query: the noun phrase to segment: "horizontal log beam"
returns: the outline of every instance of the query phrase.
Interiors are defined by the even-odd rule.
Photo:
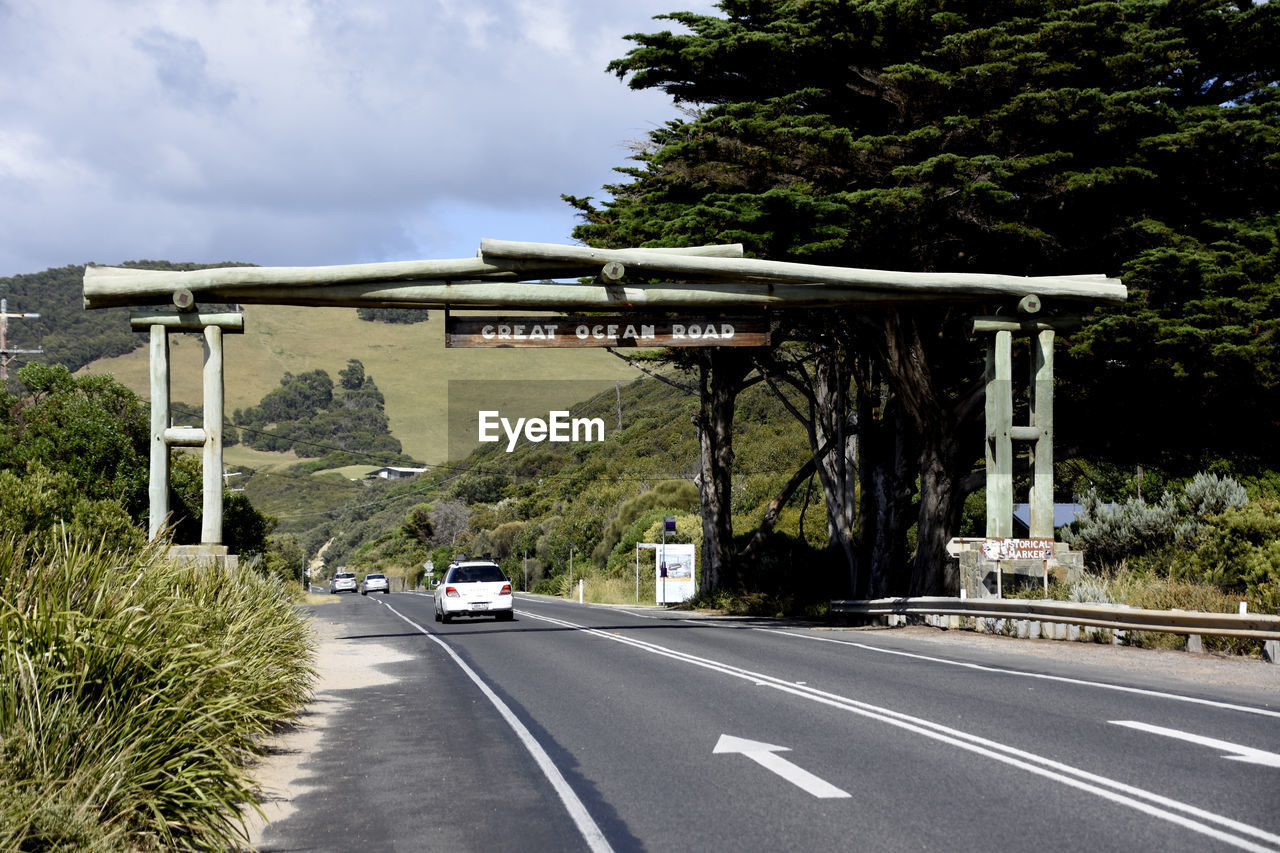
[[[1123,302],[1127,291],[1119,281],[1096,276],[1027,277],[965,273],[917,273],[824,266],[741,258],[741,245],[662,249],[599,250],[583,247],[483,240],[481,258],[314,267],[234,267],[180,272],[94,267],[85,270],[83,293],[85,308],[145,305],[178,301],[377,307],[487,306],[574,309],[639,305],[654,307],[742,306],[815,307],[925,300],[954,302],[1034,297],[1095,302]],[[626,285],[604,281],[592,286],[553,282],[548,279],[600,276],[607,268],[652,278],[673,277],[683,283]]]
[[[172,447],[199,447],[205,445],[207,440],[207,435],[204,429],[191,427],[169,427],[164,430],[163,435],[166,444]]]
[[[1008,431],[1010,439],[1018,441],[1038,441],[1045,436],[1045,431],[1039,427],[1031,426],[1011,426]]]
[[[485,260],[470,258],[303,267],[229,267],[187,271],[163,271],[96,266],[86,268],[84,280],[85,308],[144,303],[149,300],[170,301],[174,293],[184,289],[199,293],[222,286],[309,287],[370,282],[437,280],[521,280],[594,276],[599,272],[598,265],[518,259]],[[657,253],[691,256],[742,257],[741,243],[662,250],[648,249],[636,250],[649,255]]]
[[[546,310],[603,310],[639,307],[660,309],[675,308],[814,308],[897,303],[936,300],[935,294],[874,291],[862,288],[803,285],[768,285],[757,283],[628,284],[622,285],[476,281],[470,282],[411,283],[383,282],[316,287],[218,286],[203,290],[200,297],[209,302],[311,306],[429,308],[459,307],[476,308],[522,308]],[[96,294],[86,307],[99,308],[129,303],[126,297]]]
[[[679,256],[668,252],[631,249],[611,250],[553,244],[514,242],[484,239],[481,245],[481,257],[489,262],[516,258],[533,261],[593,264],[601,266],[614,260],[633,270],[693,277],[715,277],[746,281],[800,284],[838,284],[890,291],[917,291],[946,295],[1023,297],[1033,293],[1054,298],[1119,303],[1127,299],[1127,290],[1118,280],[1091,276],[1025,277],[993,274],[908,272],[840,267],[742,258],[698,257]]]
[[[1064,316],[1060,317],[1049,317],[1014,319],[1003,317],[974,317],[972,334],[991,333],[1004,331],[1027,335],[1050,330],[1063,332],[1077,329],[1084,323],[1080,316]]]
[[[210,326],[215,326],[223,330],[224,334],[244,333],[244,315],[240,313],[217,313],[193,312],[176,313],[172,311],[141,311],[131,312],[130,319],[131,327],[136,331],[145,331],[155,325],[182,331],[198,331]]]

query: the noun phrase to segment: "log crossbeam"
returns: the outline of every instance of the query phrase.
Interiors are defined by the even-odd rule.
[[[86,309],[170,303],[186,308],[197,302],[368,307],[492,307],[590,309],[638,306],[651,308],[728,307],[814,307],[935,300],[969,301],[994,298],[1025,299],[1030,294],[1061,301],[1112,303],[1125,301],[1126,290],[1119,281],[1101,276],[1028,277],[966,273],[929,273],[858,269],[743,258],[741,245],[661,249],[596,250],[586,247],[484,240],[478,258],[315,267],[237,267],[177,272],[98,267],[86,268],[83,293]],[[666,284],[619,282],[622,274],[677,282]],[[555,278],[598,278],[589,284],[561,282]]]

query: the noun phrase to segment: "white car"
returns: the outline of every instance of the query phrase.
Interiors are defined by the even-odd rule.
[[[443,580],[434,590],[435,620],[447,623],[457,616],[493,615],[498,620],[510,620],[514,619],[512,586],[508,578],[497,564],[489,560],[458,561],[450,565]]]
[[[340,569],[335,574],[330,585],[330,593],[335,594],[342,592],[348,592],[355,593],[357,590],[357,584],[356,577],[354,573]]]
[[[362,581],[360,590],[362,595],[366,595],[370,592],[381,592],[385,594],[389,594],[389,583],[385,574],[379,573],[368,573]]]

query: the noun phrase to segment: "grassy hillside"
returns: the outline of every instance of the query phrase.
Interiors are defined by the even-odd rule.
[[[447,405],[449,380],[559,380],[546,386],[548,405],[566,407],[582,398],[582,389],[602,390],[639,374],[603,350],[547,349],[445,349],[442,312],[430,312],[429,322],[409,325],[364,322],[357,318],[355,309],[246,305],[245,334],[226,336],[226,403],[228,412],[256,404],[266,392],[277,387],[283,374],[323,369],[336,379],[350,358],[359,359],[385,396],[392,431],[408,455],[425,462],[438,463],[447,460]],[[171,335],[172,399],[192,405],[200,405],[203,349],[199,335]],[[119,357],[96,361],[82,370],[86,373],[108,373],[146,399],[150,399],[147,349],[143,348]],[[297,461],[236,446],[227,450],[228,463],[264,468]]]

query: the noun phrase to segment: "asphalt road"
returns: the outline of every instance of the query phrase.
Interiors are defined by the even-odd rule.
[[[435,624],[429,593],[347,598],[322,610],[347,643],[392,646],[402,659],[381,667],[394,682],[346,692],[347,709],[303,767],[308,776],[294,814],[267,827],[263,851],[859,850],[1035,851],[1280,851],[1280,691],[1266,684],[1224,684],[1144,667],[1140,650],[1120,650],[1128,664],[1097,668],[1062,649],[1036,658],[1009,655],[990,642],[936,642],[908,631],[840,631],[754,620],[702,618],[654,609],[588,606],[518,595],[516,621],[466,620]]]

